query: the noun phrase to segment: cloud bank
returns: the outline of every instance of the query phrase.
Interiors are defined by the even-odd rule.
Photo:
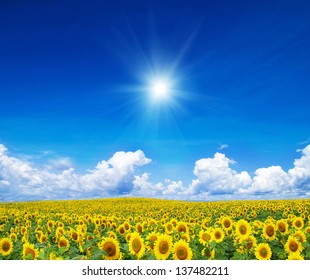
[[[41,167],[37,167],[34,163],[9,155],[8,149],[0,143],[0,201],[9,201],[56,199],[71,199],[101,197],[128,196],[150,197],[191,200],[216,200],[239,199],[266,199],[289,198],[310,197],[310,145],[299,151],[301,154],[300,158],[295,159],[291,169],[284,171],[281,166],[274,166],[259,168],[252,175],[245,171],[237,172],[233,167],[236,162],[217,151],[213,157],[196,160],[193,171],[194,177],[189,185],[184,185],[182,181],[174,181],[167,179],[163,182],[154,183],[150,181],[151,173],[138,174],[139,168],[150,163],[151,159],[147,158],[143,151],[128,152],[120,151],[115,153],[110,159],[99,162],[95,167],[84,174],[80,174],[75,171],[69,158],[54,159]]]

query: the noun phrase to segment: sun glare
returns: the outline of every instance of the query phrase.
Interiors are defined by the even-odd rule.
[[[168,97],[171,91],[170,85],[168,81],[164,80],[155,80],[151,83],[150,88],[150,92],[153,97],[157,99],[163,99]]]

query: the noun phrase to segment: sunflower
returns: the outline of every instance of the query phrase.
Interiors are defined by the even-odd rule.
[[[108,237],[108,238],[103,239],[98,245],[99,248],[104,251],[108,255],[104,256],[105,261],[106,260],[114,260],[119,259],[120,255],[120,247],[118,242],[117,239]]]
[[[290,254],[291,253],[301,252],[303,249],[302,245],[301,244],[297,239],[298,238],[292,237],[294,236],[289,236],[287,241],[285,245],[285,248],[286,252]]]
[[[176,226],[176,230],[180,233],[189,233],[189,229],[186,223],[181,221],[179,221]]]
[[[204,229],[200,230],[199,235],[199,240],[200,244],[204,245],[208,242],[211,242],[213,239],[212,233],[211,235],[212,230],[210,228],[205,231],[203,230]]]
[[[207,229],[209,226],[210,219],[209,218],[205,218],[202,222],[201,226],[203,227],[201,228]]]
[[[304,222],[302,218],[300,217],[296,217],[293,221],[292,225],[297,229],[302,229],[304,225]]]
[[[163,234],[159,236],[155,242],[154,247],[154,251],[156,259],[161,260],[165,260],[169,257],[172,247],[172,238],[171,236],[166,234]]]
[[[268,223],[264,225],[263,229],[262,238],[265,238],[263,239],[267,240],[271,241],[275,239],[276,235],[276,226],[272,223]]]
[[[80,241],[79,240],[79,235],[77,231],[73,230],[72,229],[71,235],[71,239],[76,242]]]
[[[208,247],[204,248],[201,252],[201,254],[204,258],[205,257],[209,260],[211,260],[215,258],[215,251],[213,248],[212,250]]]
[[[190,248],[188,243],[181,239],[182,240],[177,241],[174,245],[172,250],[173,254],[173,258],[176,260],[191,260],[192,258],[192,252],[191,248]]]
[[[11,240],[12,239],[6,238],[4,238],[0,240],[0,254],[4,256],[6,256],[10,254],[11,254],[11,253],[13,249],[13,244]]]
[[[282,234],[284,235],[287,234],[288,230],[288,226],[287,222],[283,219],[282,219],[278,221],[277,220],[276,227],[277,225],[277,230]]]
[[[42,234],[39,241],[40,243],[44,243],[44,242],[48,241],[48,239],[47,235],[43,234]]]
[[[55,224],[54,221],[50,220],[47,222],[47,226],[51,229],[54,228]]]
[[[143,231],[143,225],[141,223],[137,223],[136,226],[136,228],[137,232],[142,233]]]
[[[218,243],[222,242],[225,236],[225,235],[224,231],[220,228],[217,228],[213,230],[212,233],[213,240],[214,240]]]
[[[182,233],[184,234],[181,234],[181,239],[185,240],[186,242],[190,242],[190,235],[186,233]]]
[[[222,227],[226,232],[227,232],[232,229],[233,225],[233,223],[232,219],[228,216],[224,216],[221,221]]]
[[[126,231],[129,231],[130,229],[130,223],[129,225],[128,221],[125,221],[123,225]]]
[[[29,260],[29,259],[33,260],[37,259],[37,258],[39,254],[39,250],[34,248],[34,244],[31,244],[28,242],[23,245],[23,259],[25,259]]]
[[[67,251],[70,247],[70,245],[69,241],[66,237],[62,236],[61,236],[58,242],[58,248],[64,248],[64,251]]]
[[[17,238],[17,236],[15,232],[12,232],[10,235],[10,239],[15,242],[16,242]]]
[[[116,239],[117,237],[116,238],[116,233],[113,231],[108,231],[108,237]]]
[[[64,231],[65,232],[63,227],[57,227],[56,232],[56,237],[59,238],[63,235],[64,235]]]
[[[303,231],[299,230],[297,231],[291,235],[298,240],[301,244],[306,241],[306,236]]]
[[[290,253],[288,256],[288,260],[304,260],[304,257],[299,253],[301,252],[296,252],[294,253]]]
[[[123,225],[121,225],[117,228],[117,232],[122,235],[124,235],[126,232],[125,227],[124,229]]]
[[[266,243],[262,243],[258,245],[255,250],[255,255],[258,260],[270,260],[271,256],[272,256],[272,252],[270,246]]]
[[[129,250],[131,254],[139,259],[142,257],[145,251],[145,247],[144,242],[139,233],[138,232],[133,232],[129,241]]]
[[[241,239],[246,239],[252,232],[251,226],[250,225],[246,220],[242,219],[238,221],[235,226],[235,234]]]
[[[174,227],[172,223],[170,222],[169,222],[165,224],[165,233],[170,235],[171,234],[173,233]]]

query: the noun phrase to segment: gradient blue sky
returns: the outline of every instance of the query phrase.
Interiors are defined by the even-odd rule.
[[[294,160],[302,157],[295,151],[305,149],[310,142],[310,87],[309,83],[310,63],[310,1],[209,1],[205,0],[151,1],[32,1],[25,1],[0,1],[0,143],[6,148],[6,156],[32,165],[41,170],[55,161],[74,168],[77,174],[87,173],[99,162],[113,157],[114,153],[140,150],[152,161],[147,164],[137,164],[127,177],[127,181],[146,172],[154,185],[167,179],[177,182],[182,181],[182,187],[193,186],[193,171],[199,159],[215,158],[214,153],[224,154],[237,173],[246,170],[253,180],[257,169],[279,165],[286,172],[294,167]],[[168,76],[174,81],[171,102],[152,102],[149,97],[148,80],[152,75]],[[14,194],[5,187],[19,181],[8,177],[8,165],[0,164],[0,198],[14,200]],[[306,171],[306,189],[310,187]]]

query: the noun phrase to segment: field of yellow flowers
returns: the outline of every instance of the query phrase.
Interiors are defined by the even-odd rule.
[[[163,260],[170,259],[185,260],[192,259],[196,260],[207,259],[257,259],[261,260],[292,259],[310,259],[310,200],[239,201],[219,202],[192,202],[131,198],[64,201],[24,202],[22,203],[0,203],[0,260],[35,259],[45,259],[52,260],[67,259],[71,260],[98,259],[110,260],[125,259],[154,259]]]

